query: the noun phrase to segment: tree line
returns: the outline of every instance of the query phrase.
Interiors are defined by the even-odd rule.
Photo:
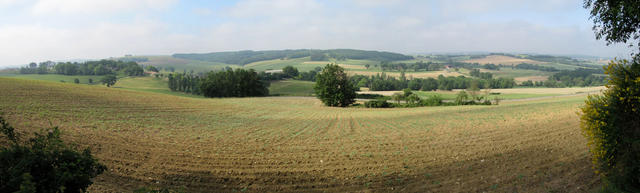
[[[350,78],[353,84],[359,87],[367,87],[373,91],[380,91],[401,90],[407,88],[414,90],[422,90],[426,91],[441,90],[464,89],[468,88],[472,82],[477,82],[480,88],[513,88],[516,84],[513,78],[499,78],[479,79],[460,76],[456,77],[452,76],[447,77],[440,75],[436,78],[428,78],[424,79],[420,78],[415,78],[408,80],[403,72],[399,78],[388,76],[383,72],[383,73],[370,76],[359,75],[355,75]]]
[[[525,63],[521,63],[516,65],[515,64],[515,68],[520,69],[525,69],[542,71],[551,72],[556,72],[559,70],[553,67],[550,67],[538,65]]]
[[[232,69],[228,68],[221,71],[212,71],[205,74],[183,73],[172,73],[167,76],[168,80],[168,86],[171,91],[178,91],[198,95],[202,95],[206,97],[239,97],[262,96],[267,96],[269,93],[268,88],[268,82],[261,80],[258,74],[252,69],[248,70],[242,69]]]
[[[25,67],[21,67],[19,71],[22,74],[50,74],[48,73],[67,75],[101,75],[114,74],[118,72],[121,72],[126,75],[131,76],[140,76],[144,75],[144,70],[141,65],[132,61],[128,62],[111,60],[101,60],[97,61],[89,61],[80,63],[76,62],[61,62],[57,63],[49,61],[37,64],[35,63],[31,63]]]
[[[263,72],[258,73],[260,80],[267,81],[283,80],[289,78],[297,80],[310,81],[316,82],[316,77],[319,72],[323,70],[322,69],[321,67],[317,67],[307,72],[301,72],[296,68],[292,66],[287,66],[282,69],[282,73],[278,72],[267,72],[261,71]]]
[[[417,72],[418,71],[436,71],[440,70],[444,68],[444,65],[442,64],[430,62],[426,62],[420,61],[413,63],[392,63],[384,61],[386,62],[380,62],[380,68],[384,71],[401,71],[412,70]]]
[[[480,70],[478,69],[473,69],[470,71],[470,75],[473,77],[477,77],[483,79],[491,79],[493,78],[493,74],[489,72],[480,72]]]
[[[323,61],[329,58],[334,58],[339,60],[352,59],[370,60],[379,61],[396,61],[413,59],[413,57],[401,54],[388,52],[370,51],[350,49],[312,50],[314,49],[301,49],[297,50],[279,50],[257,51],[248,50],[244,51],[219,52],[200,54],[174,54],[173,57],[179,58],[223,63],[232,64],[243,65],[259,61],[279,59],[294,58],[299,58],[313,56],[311,60],[318,61]]]
[[[168,81],[168,86],[171,91],[178,91],[193,94],[198,95],[202,94],[200,88],[200,83],[201,79],[200,76],[198,76],[192,73],[171,73],[167,75]]]
[[[538,87],[559,88],[579,86],[581,87],[588,86],[601,86],[607,83],[607,75],[603,74],[602,70],[589,69],[585,68],[580,68],[573,70],[564,70],[550,76],[548,80],[542,81],[533,81],[529,80],[521,83],[520,86],[529,87]]]
[[[412,92],[412,90],[408,88],[394,94],[390,97],[379,97],[374,100],[367,101],[363,104],[367,108],[382,108],[405,107],[441,106],[471,105],[487,105],[498,104],[500,99],[495,97],[493,103],[489,98],[489,93],[479,94],[479,89],[476,85],[467,89],[467,91],[459,91],[454,101],[449,102],[445,102],[443,97],[439,94],[435,94],[423,99],[416,94]],[[394,103],[390,103],[386,100],[390,99],[396,102]],[[404,104],[400,102],[404,100]]]

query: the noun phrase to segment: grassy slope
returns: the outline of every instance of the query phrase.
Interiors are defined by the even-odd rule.
[[[250,68],[259,71],[282,69],[286,66],[295,66],[299,71],[304,72],[312,70],[317,67],[322,67],[329,63],[345,64],[343,66],[351,74],[357,74],[370,75],[383,72],[380,68],[374,66],[380,62],[368,60],[352,60],[338,61],[334,60],[324,61],[310,61],[308,56],[302,58],[286,59],[284,60],[278,59],[262,61],[246,64],[243,68]],[[208,62],[175,58],[168,56],[146,56],[151,60],[142,64],[149,64],[159,66],[165,68],[171,66],[175,68],[177,72],[193,70],[197,72],[204,72],[212,70],[219,70],[227,66],[234,68],[241,66],[212,62]],[[533,70],[503,68],[501,71],[491,71],[497,77],[518,78],[520,76],[522,80],[529,79],[526,77],[547,77],[553,73]],[[442,71],[432,72],[420,72],[406,71],[407,76],[411,75],[418,78],[435,77],[443,73]],[[576,66],[561,64],[550,63],[546,64],[539,64],[545,66],[551,66],[560,69],[575,69]],[[420,61],[427,62],[439,62],[433,61],[427,58],[420,58],[418,59],[396,62],[412,63]],[[450,74],[444,73],[445,76],[454,76],[463,75],[468,76],[468,72],[462,69],[461,74],[454,73]],[[455,59],[457,61],[468,59],[468,56],[461,56]],[[399,76],[399,72],[388,72],[389,75],[395,76]],[[364,64],[370,64],[370,69],[364,69]]]
[[[495,95],[488,95],[488,99],[492,100],[496,98],[503,99],[520,99],[540,97],[551,96],[559,96],[563,94],[551,93],[547,93],[525,92],[522,93],[502,93]],[[448,100],[454,100],[459,92],[456,91],[411,91],[424,99],[434,95],[440,95],[443,99]],[[397,92],[403,92],[401,91],[363,91],[363,93],[381,94],[387,96],[389,96]],[[478,95],[483,96],[486,94],[483,92],[478,92]]]
[[[167,81],[163,79],[151,77],[125,77],[119,79],[113,87],[115,88],[119,88],[138,91],[152,92],[155,93],[167,94],[177,96],[182,96],[200,98],[204,98],[199,95],[195,95],[187,94],[180,92],[173,92],[168,88]]]
[[[509,102],[494,106],[433,107],[397,109],[330,108],[322,106],[318,100],[313,98],[268,97],[224,99],[197,99],[111,88],[27,80],[0,78],[0,107],[10,122],[23,133],[54,125],[62,127],[64,138],[83,147],[90,146],[95,154],[109,169],[96,179],[89,192],[128,192],[142,186],[168,187],[174,189],[185,188],[187,192],[236,191],[245,190],[259,192],[285,191],[296,192],[314,191],[435,192],[512,192],[551,192],[571,190],[587,191],[598,185],[598,180],[591,167],[585,140],[580,134],[578,117],[575,113],[577,107],[583,104],[584,96],[521,102]]]
[[[74,83],[74,79],[79,79],[81,85],[82,84],[89,84],[88,79],[92,79],[93,80],[93,84],[99,84],[99,83],[103,76],[72,76],[53,74],[42,74],[44,75],[36,74],[0,74],[0,77],[9,77],[21,79],[38,80],[57,82],[59,82]]]
[[[168,88],[166,80],[147,76],[143,77],[122,77],[118,78],[117,83],[112,87],[117,88],[157,93],[167,94],[171,95],[191,97],[202,98],[202,96],[186,94],[179,92],[171,92]],[[67,84],[73,84],[76,77],[80,80],[80,84],[89,84],[88,81],[89,78],[93,79],[93,83],[92,86],[101,87],[105,86],[99,83],[102,76],[71,76],[52,74],[41,75],[35,74],[0,74],[0,77],[4,77],[28,80],[40,80],[50,82],[59,82],[63,81]]]
[[[213,62],[199,61],[176,58],[169,56],[140,56],[142,57],[146,57],[150,60],[146,62],[141,62],[141,64],[148,65],[152,65],[164,68],[174,67],[176,72],[180,72],[193,70],[196,72],[207,72],[213,70],[219,70],[225,67],[229,67],[236,68],[241,66],[236,65]]]

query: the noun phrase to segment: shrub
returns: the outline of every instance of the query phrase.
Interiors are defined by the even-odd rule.
[[[398,92],[399,93],[395,93],[391,96],[392,100],[395,100],[397,105],[398,103],[399,105],[400,101],[401,101],[405,99],[405,98],[403,94]]]
[[[421,100],[419,96],[416,94],[410,94],[410,95],[406,97],[407,103],[407,105],[412,106],[417,106],[421,104]]]
[[[299,73],[298,69],[292,66],[287,66],[282,69],[284,74],[288,77],[291,78],[297,77],[299,74]]]
[[[358,94],[357,93],[356,98],[361,99],[376,99],[383,98],[389,100],[390,98],[390,97],[378,94]]]
[[[364,103],[365,107],[370,108],[389,108],[392,106],[384,99],[379,99],[375,100],[367,101]]]
[[[425,106],[438,106],[443,105],[443,98],[442,96],[438,94],[436,94],[429,96],[427,99],[423,100],[422,101],[422,105]]]
[[[0,148],[0,192],[85,192],[88,186],[92,184],[92,179],[104,171],[106,167],[98,162],[91,154],[90,149],[85,149],[80,152],[64,144],[60,137],[60,130],[56,127],[52,128],[44,133],[35,133],[35,137],[31,138],[26,142],[21,142],[13,127],[11,127],[0,115],[0,129],[5,136],[10,140],[10,146]]]
[[[587,139],[597,171],[603,178],[606,190],[619,190],[625,192],[640,192],[640,123],[638,119],[640,115],[640,65],[637,60],[630,64],[625,60],[617,60],[610,63],[606,69],[606,73],[610,76],[607,85],[607,90],[601,95],[590,95],[582,108],[581,123],[582,130]]]
[[[467,102],[469,98],[469,95],[464,91],[460,91],[456,96],[455,103],[458,105],[465,105]]]
[[[413,94],[412,90],[410,88],[406,88],[402,90],[403,94],[403,95],[405,98],[408,97]]]

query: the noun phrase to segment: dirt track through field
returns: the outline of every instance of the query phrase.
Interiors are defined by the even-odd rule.
[[[89,146],[100,160],[108,166],[109,170],[97,178],[89,190],[93,192],[127,192],[143,186],[152,187],[184,188],[187,192],[228,192],[235,191],[268,192],[280,191],[291,192],[387,192],[391,191],[408,192],[583,192],[597,187],[598,181],[592,169],[585,140],[580,133],[576,108],[582,104],[583,96],[527,101],[515,101],[496,106],[435,107],[396,109],[332,108],[322,106],[318,99],[302,97],[281,97],[214,99],[198,99],[98,87],[0,78],[0,105],[0,109],[11,123],[23,133],[58,124],[63,130],[65,139],[84,147]]]

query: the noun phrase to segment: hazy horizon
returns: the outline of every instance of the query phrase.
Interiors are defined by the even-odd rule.
[[[352,0],[348,1],[286,0],[267,1],[249,0],[202,2],[171,0],[150,1],[102,0],[89,1],[75,0],[0,0],[0,54],[3,58],[0,67],[15,66],[48,60],[96,59],[128,55],[167,55],[175,53],[200,53],[243,50],[318,49],[344,48],[396,52],[406,54],[429,53],[463,53],[480,52],[531,53],[555,55],[585,55],[599,57],[628,57],[631,49],[623,44],[606,46],[604,40],[595,40],[588,11],[582,8],[582,0],[569,0],[515,1],[497,0],[480,2],[467,0],[442,2],[436,1],[384,0]]]

